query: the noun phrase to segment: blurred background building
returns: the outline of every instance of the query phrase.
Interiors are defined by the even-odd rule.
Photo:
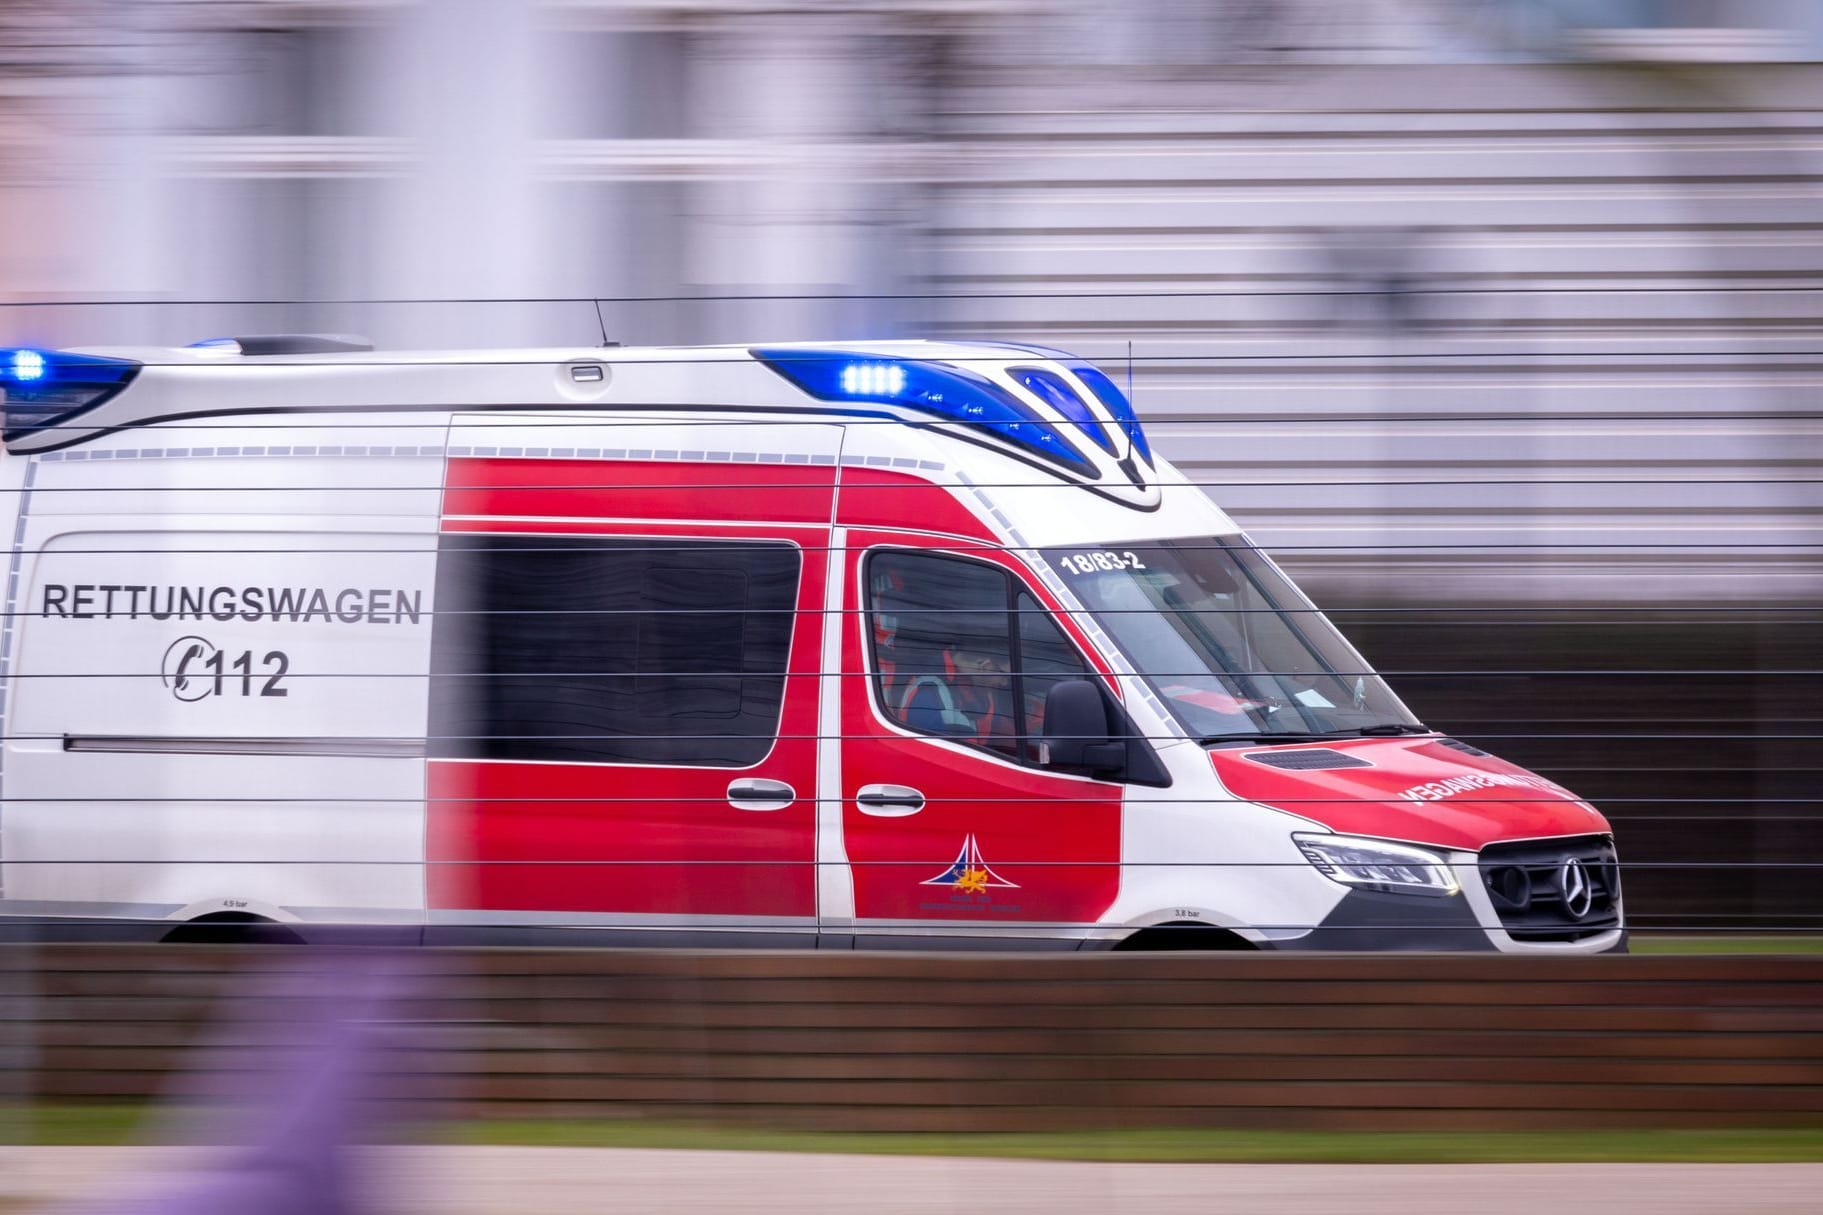
[[[1048,341],[1123,365],[1131,342],[1135,391],[1173,457],[1225,483],[1219,494],[1270,544],[1349,536],[1407,544],[1475,536],[1523,543],[1570,510],[1591,540],[1708,540],[1737,567],[1743,547],[1797,539],[1812,526],[1779,473],[1819,454],[1810,422],[1781,421],[1812,394],[1823,240],[1818,153],[1823,7],[1803,0],[716,0],[0,0],[0,296],[8,340],[175,343],[246,330],[354,330],[392,347],[595,342],[597,297],[611,338],[632,344],[935,333]],[[1655,563],[1634,545],[1629,596],[1689,598],[1692,555]],[[1482,485],[1387,485],[1396,469],[1418,481],[1446,469]],[[1704,582],[1704,596],[1762,596],[1733,577]],[[1537,587],[1529,565],[1522,584],[1483,585],[1496,599]],[[98,301],[231,301],[220,305],[96,306]],[[1620,470],[1652,484],[1588,486]],[[1796,554],[1765,553],[1767,579]]]
[[[1823,4],[1796,0],[0,0],[0,341],[175,344],[230,332],[357,331],[388,347],[593,343],[602,335],[630,344],[932,334],[1042,341],[1127,369],[1156,441],[1294,570],[1384,668],[1423,714],[1610,803],[1637,860],[1705,853],[1773,866],[1821,852],[1805,819],[1768,808],[1814,802],[1818,591],[1818,375],[1823,357]],[[1669,901],[1743,924],[1823,919],[1802,872],[1740,869],[1699,879],[1641,870]]]

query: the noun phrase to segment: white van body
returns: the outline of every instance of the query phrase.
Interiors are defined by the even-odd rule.
[[[263,354],[247,343],[13,356],[0,484],[12,539],[0,649],[0,911],[22,923],[167,931],[174,922],[229,918],[318,926],[388,924],[423,940],[680,941],[791,945],[1610,950],[1625,945],[1611,831],[1599,812],[1551,782],[1423,728],[1220,509],[1150,449],[1115,386],[1066,354],[1013,346],[906,342],[777,347]],[[48,380],[106,377],[123,368],[105,392],[34,398]]]

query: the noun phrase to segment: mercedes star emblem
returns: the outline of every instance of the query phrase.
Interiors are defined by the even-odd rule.
[[[1567,911],[1572,919],[1580,921],[1588,914],[1592,907],[1593,891],[1586,868],[1580,859],[1572,857],[1562,863],[1558,876],[1558,885]]]

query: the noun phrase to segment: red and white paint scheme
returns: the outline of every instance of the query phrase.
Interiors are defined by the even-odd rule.
[[[1062,352],[1008,345],[889,342],[804,346],[375,353],[352,341],[279,336],[156,349],[0,352],[8,453],[0,463],[12,541],[0,651],[0,914],[31,923],[169,932],[177,921],[278,921],[304,937],[340,925],[388,925],[415,938],[897,947],[1615,950],[1625,947],[1617,864],[1607,821],[1568,790],[1422,725],[1235,523],[1150,447],[1122,392],[1103,374]]]

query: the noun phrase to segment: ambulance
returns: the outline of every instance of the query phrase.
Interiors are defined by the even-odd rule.
[[[413,940],[912,948],[1612,951],[1626,947],[1617,858],[1607,820],[1566,788],[1422,725],[1273,561],[1156,450],[1115,380],[1067,352],[1015,345],[909,341],[686,348],[380,353],[358,339],[289,335],[210,340],[186,348],[0,351],[8,550],[0,650],[0,917],[47,933],[99,927],[167,937],[201,925],[264,925],[309,941],[344,925],[381,926]]]

